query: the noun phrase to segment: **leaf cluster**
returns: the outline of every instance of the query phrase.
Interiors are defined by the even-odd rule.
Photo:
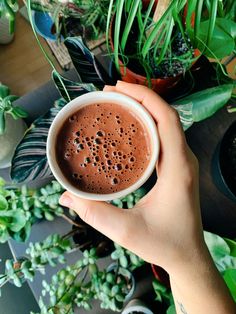
[[[0,180],[0,243],[5,243],[10,237],[19,242],[26,241],[30,235],[31,227],[38,219],[54,220],[55,216],[61,216],[63,213],[63,208],[59,206],[59,197],[64,190],[63,189],[58,182],[54,181],[42,188],[32,190],[24,186],[20,187],[14,186],[5,186],[4,180]]]
[[[112,204],[120,208],[133,208],[138,201],[147,193],[145,189],[145,188],[142,187],[122,198],[118,199],[112,200]]]
[[[67,37],[71,36],[80,35],[87,39],[96,39],[100,37],[105,31],[106,25],[106,13],[108,10],[109,4],[109,0],[75,0],[66,2],[62,2],[55,0],[51,0],[46,3],[42,3],[42,1],[38,0],[30,0],[31,8],[37,11],[50,13],[55,26],[55,32],[58,39],[62,36]]]
[[[18,99],[18,97],[13,95],[10,95],[10,91],[8,87],[0,83],[0,135],[4,134],[6,127],[6,122],[5,118],[6,114],[8,114],[12,116],[15,120],[21,118],[26,118],[28,115],[25,110],[18,106],[14,105],[13,104],[14,101]]]
[[[79,260],[74,264],[60,270],[57,274],[53,275],[51,283],[49,284],[45,281],[43,281],[43,287],[42,296],[39,303],[41,312],[40,314],[56,313],[60,314],[69,313],[73,314],[76,307],[83,308],[89,311],[92,307],[91,302],[94,299],[99,299],[101,308],[115,311],[119,311],[122,309],[125,299],[131,288],[131,270],[141,266],[143,262],[137,257],[135,258],[133,254],[116,245],[116,252],[120,252],[115,257],[116,263],[113,268],[100,269],[97,264],[98,257],[97,257],[95,248],[84,251],[83,258]],[[129,261],[128,265],[123,262],[123,266],[127,265],[126,269],[119,264],[119,260],[125,256]],[[43,299],[47,293],[50,297],[50,304],[46,305]]]
[[[145,73],[148,80],[155,76],[155,68],[161,68],[165,66],[166,70],[177,67],[183,67],[183,72],[189,68],[195,59],[193,56],[193,48],[198,48],[202,54],[212,58],[221,59],[235,51],[236,26],[235,19],[236,5],[234,0],[217,0],[209,1],[195,0],[191,1],[183,0],[172,0],[158,21],[153,21],[153,15],[155,4],[155,0],[151,0],[147,9],[143,9],[143,0],[134,1],[130,0],[111,0],[108,14],[106,35],[108,47],[109,45],[109,37],[112,33],[114,62],[118,71],[120,71],[120,62],[121,60],[125,69],[130,60],[137,60]],[[180,36],[180,53],[175,51],[176,37]],[[132,42],[133,48],[130,54],[130,40],[133,35]],[[111,22],[113,30],[110,34],[110,27]],[[158,5],[161,1],[165,6],[165,1],[159,0]]]
[[[5,263],[5,273],[0,275],[0,288],[6,283],[11,280],[16,287],[21,287],[24,281],[27,280],[33,281],[36,272],[38,271],[45,275],[45,266],[48,265],[55,267],[58,263],[65,264],[65,259],[64,254],[69,252],[73,249],[73,245],[69,240],[62,237],[57,234],[49,235],[43,242],[30,243],[24,258],[16,262],[13,260],[8,259]]]
[[[130,251],[126,249],[115,243],[114,242],[115,250],[112,252],[111,257],[112,259],[118,262],[118,263],[122,268],[127,269],[130,271],[132,271],[140,267],[144,264],[144,261],[139,257]]]

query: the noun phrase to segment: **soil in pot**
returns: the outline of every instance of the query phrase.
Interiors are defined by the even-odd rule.
[[[171,55],[167,56],[157,67],[154,60],[151,57],[151,62],[149,65],[152,71],[152,79],[164,79],[176,77],[186,72],[187,69],[191,66],[194,55],[194,51],[190,43],[190,39],[188,39],[186,43],[180,32],[174,27],[172,34],[172,41],[171,46],[172,48]],[[126,47],[124,53],[125,56],[130,56],[128,63],[126,58],[120,59],[121,63],[126,65],[127,68],[136,74],[146,77],[146,72],[144,66],[140,62],[137,55],[138,29],[138,25],[137,18],[135,18],[134,22],[129,34]],[[125,25],[127,21],[127,17],[123,14],[122,18],[120,34],[120,41],[122,35],[124,31]],[[192,58],[185,59],[183,61],[177,60],[182,56],[188,52],[190,52]],[[111,33],[113,39],[113,27],[111,27]],[[111,39],[112,49],[113,47],[113,42]],[[115,20],[113,17],[112,26]],[[124,70],[124,76],[126,75]],[[136,58],[133,56],[137,56]]]
[[[230,127],[225,134],[223,138],[221,143],[219,159],[222,175],[225,181],[232,193],[236,196],[236,120]]]
[[[75,226],[72,228],[75,233],[74,232],[73,238],[74,242],[79,246],[81,246],[81,250],[82,252],[86,250],[88,250],[95,247],[97,250],[97,255],[100,257],[104,257],[110,255],[113,250],[114,250],[114,246],[113,241],[112,241],[101,233],[96,230],[89,225],[84,222],[81,218],[77,216],[76,218],[76,222],[86,227],[83,229],[79,228]]]

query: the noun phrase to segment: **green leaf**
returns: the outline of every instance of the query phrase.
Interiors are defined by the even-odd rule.
[[[176,314],[175,305],[171,305],[168,309],[166,313],[167,314]]]
[[[198,92],[185,97],[179,100],[174,103],[175,106],[180,105],[185,105],[192,104],[192,118],[194,122],[201,121],[211,116],[218,110],[226,104],[231,97],[233,88],[233,84],[225,84],[220,86],[209,88]]]
[[[228,287],[235,302],[236,302],[236,269],[229,269],[225,271],[223,275],[224,281],[225,279],[226,284]]]
[[[5,130],[5,113],[3,109],[0,109],[0,135],[4,134]]]
[[[0,196],[0,211],[4,211],[8,209],[8,203],[5,197],[1,195]],[[0,215],[1,217],[1,212]]]
[[[226,19],[221,18],[216,20],[215,28],[214,28],[211,39],[208,46],[206,46],[208,32],[209,20],[200,23],[200,29],[199,36],[196,41],[198,41],[197,46],[199,50],[204,51],[204,53],[207,57],[214,58],[222,59],[222,58],[231,54],[235,48],[235,41],[231,34],[235,35],[235,23]]]
[[[58,90],[63,98],[68,101],[80,96],[86,93],[97,90],[95,86],[91,83],[86,83],[76,82],[69,80],[61,75],[57,73],[54,70],[52,73],[52,78]],[[70,99],[68,99],[68,97],[62,84],[61,81],[62,81],[70,97]],[[60,75],[61,80],[59,80],[59,75]]]
[[[11,177],[14,182],[19,183],[24,181],[28,182],[33,180],[37,178],[47,178],[51,176],[51,171],[48,164],[46,154],[46,145],[48,133],[50,127],[55,117],[60,110],[59,108],[51,108],[45,115],[37,119],[26,132],[24,137],[16,148],[15,153],[12,160]]]
[[[204,231],[204,238],[211,255],[214,261],[216,262],[220,259],[226,256],[230,255],[230,249],[225,240],[221,237],[212,233]]]
[[[25,225],[27,221],[25,214],[23,210],[22,210],[19,209],[14,211],[14,216],[12,217],[12,221],[10,225],[9,226],[9,230],[10,230],[14,232],[19,232]]]
[[[29,237],[31,229],[31,222],[29,221],[27,221],[24,227],[18,232],[11,233],[11,236],[15,241],[20,242],[25,242]]]
[[[14,106],[10,112],[14,119],[22,118],[26,118],[28,115],[28,113],[22,108],[18,106],[15,106],[15,108]]]
[[[1,176],[0,179],[0,187],[1,187],[5,186],[6,182],[5,181]]]
[[[4,99],[6,97],[10,94],[10,89],[6,86],[0,83],[0,98]]]
[[[7,259],[5,263],[6,272],[10,275],[12,275],[14,272],[13,264],[13,260]]]
[[[236,257],[236,243],[235,241],[230,239],[224,238],[225,242],[227,243],[230,248],[230,255],[234,257]]]
[[[44,214],[46,219],[49,221],[53,221],[55,217],[54,216],[54,215],[48,212],[45,212]]]
[[[128,261],[126,257],[125,256],[121,256],[119,260],[120,261],[120,265],[124,268],[127,268],[128,264]]]
[[[13,275],[12,279],[13,277],[13,282],[16,287],[21,287],[22,286],[22,282],[21,281],[17,275]]]

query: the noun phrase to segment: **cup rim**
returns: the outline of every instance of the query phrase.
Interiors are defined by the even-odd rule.
[[[133,192],[139,188],[144,184],[154,171],[159,154],[160,146],[157,127],[150,113],[138,102],[132,98],[123,94],[116,92],[94,91],[85,94],[76,98],[71,101],[61,109],[54,119],[49,129],[46,148],[47,158],[51,171],[56,179],[63,187],[74,195],[86,199],[100,201],[109,201],[123,197]],[[142,121],[149,135],[152,151],[150,160],[148,166],[140,177],[136,182],[125,189],[112,193],[106,194],[102,194],[86,192],[80,190],[71,184],[67,178],[63,174],[56,160],[55,147],[56,138],[59,131],[66,119],[81,108],[88,105],[96,103],[105,103],[103,102],[115,103],[127,108],[128,107],[135,113],[136,117]]]

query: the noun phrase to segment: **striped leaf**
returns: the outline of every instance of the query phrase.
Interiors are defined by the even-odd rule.
[[[37,119],[31,126],[27,131],[24,137],[16,149],[12,160],[11,177],[14,182],[19,183],[24,181],[28,182],[33,180],[37,178],[45,178],[51,176],[51,171],[48,164],[46,154],[46,144],[47,140],[48,132],[53,120],[61,108],[59,106],[51,108],[44,116]]]
[[[75,82],[68,79],[59,74],[54,71],[52,73],[52,78],[58,90],[61,95],[65,100],[69,101],[86,93],[97,90],[95,86],[91,83],[85,83]],[[61,81],[63,82],[64,86],[62,85]],[[66,94],[65,90],[66,88],[67,92]],[[58,76],[60,75],[60,80]],[[70,100],[68,97],[69,94]]]
[[[93,83],[97,88],[102,89],[105,84],[112,84],[111,78],[107,74],[92,52],[89,50],[83,42],[81,37],[68,37],[64,42],[67,48],[75,68],[77,71],[81,79],[81,82],[86,83]]]

